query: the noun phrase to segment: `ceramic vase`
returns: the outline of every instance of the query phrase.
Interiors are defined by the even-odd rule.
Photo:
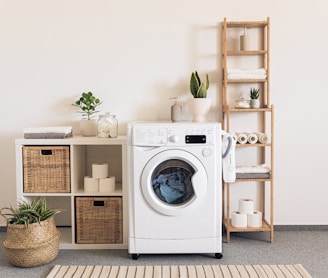
[[[252,99],[251,98],[250,103],[251,108],[260,108],[260,100],[258,99]]]
[[[205,122],[207,113],[210,111],[211,103],[211,99],[205,98],[193,98],[188,100],[188,106],[191,113],[193,117],[192,121],[195,122]]]
[[[82,136],[90,137],[92,136],[96,136],[97,134],[97,124],[96,120],[88,120],[84,119],[80,121],[80,132]]]

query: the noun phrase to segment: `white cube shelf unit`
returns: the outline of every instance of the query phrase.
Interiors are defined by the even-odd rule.
[[[60,249],[128,249],[128,218],[127,187],[126,136],[119,136],[116,138],[103,138],[91,137],[73,136],[72,138],[60,139],[16,139],[16,172],[17,202],[30,201],[35,198],[46,198],[49,207],[63,209],[63,211],[55,216],[56,225],[61,232]],[[122,210],[120,214],[122,219],[122,224],[119,228],[122,235],[122,243],[77,243],[76,198],[80,197],[92,197],[98,200],[102,197],[117,197],[122,198]],[[68,192],[51,192],[41,190],[31,191],[24,190],[24,160],[23,149],[27,146],[49,147],[66,146],[69,150],[69,176],[70,186]],[[92,164],[99,164],[108,163],[108,171],[110,176],[115,176],[116,184],[115,191],[109,192],[84,192],[84,176],[92,176]],[[29,167],[36,167],[29,164]]]

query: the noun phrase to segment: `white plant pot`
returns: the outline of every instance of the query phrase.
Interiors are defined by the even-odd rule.
[[[260,100],[258,99],[252,99],[251,98],[250,103],[251,108],[260,108]]]
[[[206,120],[206,114],[210,111],[211,103],[211,99],[205,98],[193,98],[188,100],[188,106],[191,113],[193,117],[192,121],[195,122],[205,122]]]
[[[92,136],[96,136],[97,134],[97,121],[95,120],[86,120],[84,119],[80,121],[80,132],[82,136],[90,137]]]

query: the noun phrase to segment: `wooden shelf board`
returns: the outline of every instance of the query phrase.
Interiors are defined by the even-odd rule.
[[[258,182],[271,181],[271,178],[236,178],[235,182]]]
[[[224,105],[223,110],[223,112],[270,112],[273,110],[270,108],[265,107],[261,108],[231,108],[230,106],[226,105]]]
[[[267,79],[227,79],[227,83],[263,83],[267,82]]]
[[[251,227],[241,228],[237,227],[233,227],[231,224],[231,219],[224,219],[224,225],[227,231],[230,232],[267,232],[271,231],[271,228],[269,224],[264,220],[262,222],[262,226],[260,227],[255,228]],[[230,223],[229,227],[228,228],[228,223]]]
[[[248,51],[232,50],[228,50],[227,52],[227,56],[239,56],[256,55],[263,55],[268,53],[267,50],[252,50]]]
[[[246,27],[250,28],[255,27],[264,27],[268,25],[268,22],[266,21],[231,21],[229,22],[225,22],[227,23],[227,27],[233,27],[242,28]]]
[[[245,144],[241,144],[237,143],[236,146],[237,148],[244,147],[270,147],[271,145],[270,143],[264,144],[257,143],[255,144],[251,144],[247,143]]]

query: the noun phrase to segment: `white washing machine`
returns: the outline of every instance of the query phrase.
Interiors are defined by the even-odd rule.
[[[221,125],[217,123],[209,123],[133,122],[128,125],[127,132],[128,144],[127,148],[128,158],[129,234],[129,252],[134,260],[141,254],[188,253],[214,253],[216,258],[222,258],[222,209],[221,164]]]

